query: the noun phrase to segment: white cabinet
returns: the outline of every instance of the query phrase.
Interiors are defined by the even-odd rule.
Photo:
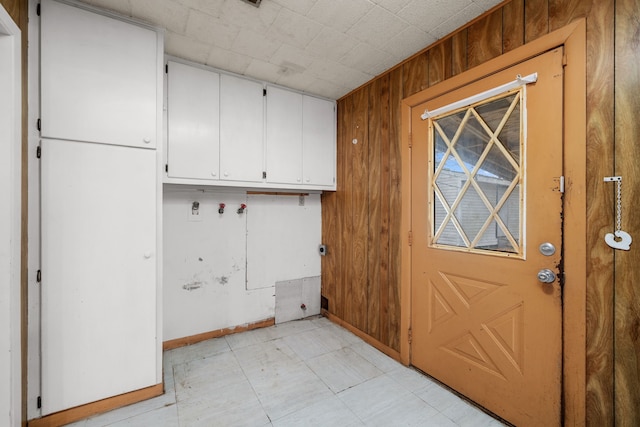
[[[41,238],[42,266],[42,363],[42,410],[44,415],[150,386],[156,384],[156,304],[156,268],[158,255],[156,248],[156,153],[152,150],[101,144],[43,139],[42,144],[41,172],[42,200],[41,210],[42,224]]]
[[[210,185],[251,188],[302,190],[335,190],[336,148],[336,119],[335,102],[307,95],[284,88],[263,83],[200,66],[170,60],[168,64],[167,85],[167,136],[165,183],[176,184]]]
[[[302,163],[303,111],[303,98],[301,94],[276,87],[267,86],[266,123],[266,162],[267,182],[273,183],[298,184],[302,182],[303,167]]]
[[[263,84],[254,81],[224,74],[221,76],[220,99],[220,171],[222,180],[250,182],[263,182],[263,165],[264,111]]]
[[[168,119],[167,129],[168,135],[168,143],[167,153],[168,161],[167,176],[174,178],[189,178],[207,180],[217,180],[219,175],[220,125],[220,75],[210,71],[176,62],[169,61],[168,66],[167,81],[168,93],[167,113]]]
[[[336,139],[335,106],[333,102],[271,86],[267,87],[266,154],[267,182],[292,184],[312,189],[316,186],[331,187],[335,185],[335,153]]]
[[[336,186],[336,139],[337,135],[335,103],[333,102],[309,96],[303,96],[303,180],[305,185]]]
[[[140,147],[155,147],[158,139],[157,126],[158,68],[157,32],[51,0],[43,0],[41,4],[41,56],[40,73],[41,95],[41,137]]]

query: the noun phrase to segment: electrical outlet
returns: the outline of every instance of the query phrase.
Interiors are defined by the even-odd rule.
[[[193,222],[202,221],[202,214],[200,204],[198,201],[194,201],[189,207],[188,216],[188,220]]]

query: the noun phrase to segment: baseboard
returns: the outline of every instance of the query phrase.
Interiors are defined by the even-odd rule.
[[[384,344],[372,337],[368,335],[364,332],[358,329],[324,309],[322,309],[322,315],[326,317],[333,322],[346,329],[353,333],[366,342],[370,345],[374,347],[388,356],[401,363],[400,352],[399,352]]]
[[[115,396],[98,401],[79,406],[58,412],[36,419],[28,421],[28,427],[56,427],[84,419],[105,412],[132,404],[164,394],[164,384],[160,383],[146,388]]]
[[[189,345],[195,344],[199,342],[228,335],[271,326],[275,325],[275,318],[270,318],[252,323],[231,327],[216,330],[181,338],[170,340],[163,342],[163,350],[169,350]]]

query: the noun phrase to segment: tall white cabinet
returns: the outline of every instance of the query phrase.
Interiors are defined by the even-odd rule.
[[[44,415],[155,385],[161,382],[161,332],[158,314],[161,267],[161,148],[162,53],[162,36],[155,30],[52,0],[42,0],[40,38],[41,140],[40,146],[41,192],[41,402]]]

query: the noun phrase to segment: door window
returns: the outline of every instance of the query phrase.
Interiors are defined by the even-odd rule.
[[[522,88],[515,92],[475,104],[444,115],[431,118],[430,135],[433,141],[431,180],[432,231],[431,246],[445,248],[495,252],[522,255],[523,205],[523,172],[522,168],[523,134]]]

